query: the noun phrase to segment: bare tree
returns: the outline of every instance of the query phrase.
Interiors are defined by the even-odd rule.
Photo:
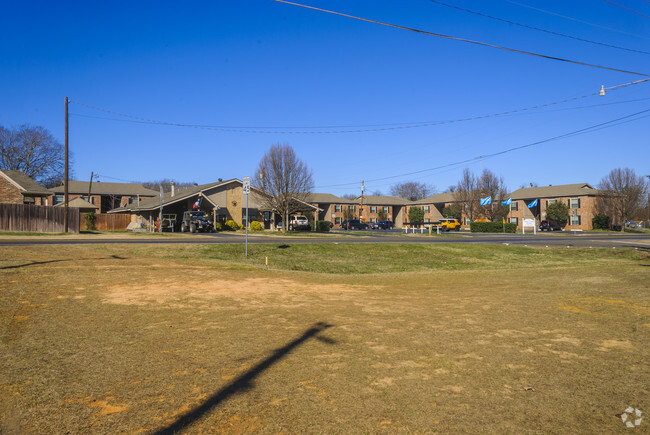
[[[463,214],[472,221],[477,217],[479,204],[480,194],[478,187],[478,181],[475,175],[467,168],[465,168],[461,179],[457,185],[454,193],[454,197],[457,202],[461,204],[463,210]]]
[[[253,185],[263,193],[259,198],[261,207],[283,216],[283,232],[286,232],[290,214],[304,209],[313,185],[311,170],[297,157],[292,147],[287,144],[274,144],[259,162],[258,167],[252,181]]]
[[[64,158],[63,147],[43,126],[32,127],[28,125],[23,125],[15,129],[8,129],[0,126],[0,169],[7,170],[18,170],[37,181],[52,185],[56,185],[63,180]]]
[[[501,205],[507,193],[507,191],[503,177],[497,177],[494,173],[487,169],[484,169],[477,181],[477,187],[481,197],[486,197],[491,196],[492,200],[491,204],[481,207],[481,212],[489,221],[497,221],[503,219],[508,213],[509,207]]]
[[[391,186],[390,191],[391,195],[400,197],[404,199],[412,201],[416,201],[425,198],[434,189],[424,183],[414,182],[405,182],[403,183],[399,183]]]
[[[641,209],[645,199],[646,187],[646,182],[642,176],[637,176],[634,171],[628,168],[618,168],[613,170],[605,177],[601,181],[598,186],[599,190],[598,207],[603,213],[614,218],[620,219],[621,231],[624,231],[625,223],[628,219],[633,218]]]
[[[183,189],[191,187],[197,184],[193,182],[179,182],[172,179],[166,179],[165,179],[142,183],[142,186],[146,188],[158,191],[162,185],[163,189],[163,192],[170,192],[173,183],[176,189]]]

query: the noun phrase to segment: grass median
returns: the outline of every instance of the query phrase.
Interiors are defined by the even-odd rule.
[[[618,415],[628,406],[647,409],[650,329],[648,285],[650,262],[646,251],[468,245],[377,245],[321,244],[251,245],[246,259],[241,245],[105,245],[0,247],[0,432],[102,433],[385,432],[611,432],[625,428]]]

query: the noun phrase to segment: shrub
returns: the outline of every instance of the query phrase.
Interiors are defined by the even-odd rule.
[[[330,228],[330,223],[329,221],[321,220],[317,222],[317,226],[316,229],[318,232],[329,232]]]
[[[504,232],[504,227],[506,233],[516,233],[517,225],[513,223],[491,222],[471,222],[470,227],[471,232],[496,233],[500,233]]]
[[[221,223],[219,222],[215,222],[214,225],[215,231],[223,231],[223,227]]]
[[[592,221],[593,229],[597,229],[608,230],[610,227],[610,217],[605,215],[599,214],[592,218]]]
[[[91,231],[96,229],[95,226],[95,221],[96,217],[94,212],[88,212],[83,215],[85,223],[85,229]]]
[[[231,230],[232,231],[236,231],[243,228],[243,226],[239,224],[232,220],[227,220],[225,223],[225,229]]]
[[[262,224],[258,221],[252,221],[250,225],[250,229],[254,231],[262,231],[263,229],[263,228]]]

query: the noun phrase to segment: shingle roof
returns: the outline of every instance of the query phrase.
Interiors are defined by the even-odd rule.
[[[543,198],[563,197],[586,196],[593,196],[597,195],[599,191],[587,183],[580,183],[578,184],[573,184],[553,186],[549,186],[525,188],[519,189],[511,193],[510,196],[515,200],[520,199]]]
[[[122,183],[102,182],[96,181],[92,183],[91,190],[91,194],[108,195],[118,195],[135,196],[139,195],[144,196],[158,196],[160,192],[146,188],[140,184],[132,183]],[[85,181],[71,181],[68,182],[68,193],[73,194],[82,194],[87,195],[89,188],[89,182]],[[56,187],[49,189],[50,193],[62,194],[65,186],[61,185]]]
[[[421,200],[415,201],[414,200],[413,204],[422,204],[445,203],[450,203],[456,201],[454,193],[448,192],[440,193],[432,195]]]
[[[73,199],[68,202],[68,207],[74,208],[87,209],[98,209],[99,207],[79,197]],[[63,202],[53,206],[56,207],[64,207],[64,203]]]
[[[0,172],[14,184],[17,186],[23,195],[42,196],[50,196],[50,191],[20,171],[14,170],[0,170]]]
[[[163,206],[185,200],[200,193],[218,186],[235,182],[242,184],[241,180],[234,179],[224,181],[189,187],[189,188],[175,190],[174,196],[169,192],[163,193]],[[160,204],[159,192],[155,192],[155,197],[141,200],[139,205],[134,203],[114,210],[116,211],[139,210],[150,210],[159,208]]]
[[[394,196],[382,196],[370,195],[363,197],[363,203],[366,205],[405,205],[411,202],[400,197]],[[356,200],[360,202],[360,196]]]
[[[310,193],[308,196],[308,201],[310,202],[322,204],[329,204],[344,203],[350,200],[335,196],[335,195],[327,193]]]

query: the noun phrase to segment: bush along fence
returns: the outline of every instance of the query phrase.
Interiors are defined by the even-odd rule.
[[[489,222],[471,222],[470,227],[471,232],[494,233],[516,233],[517,225],[513,223]]]
[[[14,232],[51,232],[55,233],[64,232],[65,228],[65,209],[62,207],[39,206],[24,204],[0,204],[0,230]],[[79,209],[75,208],[68,208],[68,231],[74,233],[79,233],[80,229],[80,216]]]

